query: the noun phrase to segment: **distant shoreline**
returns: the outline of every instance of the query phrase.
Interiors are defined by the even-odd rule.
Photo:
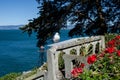
[[[20,26],[21,27],[25,25],[2,25],[4,26],[0,26],[0,30],[19,30]]]

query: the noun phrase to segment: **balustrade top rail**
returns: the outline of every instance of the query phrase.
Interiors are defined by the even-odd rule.
[[[102,38],[102,36],[92,36],[90,37],[86,37],[76,38],[64,41],[57,43],[55,43],[47,46],[50,46],[51,48],[55,48],[56,50],[57,51],[69,48],[76,46],[81,45],[88,43],[89,43],[101,40]]]

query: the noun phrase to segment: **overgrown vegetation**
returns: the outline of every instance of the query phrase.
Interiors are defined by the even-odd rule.
[[[33,68],[32,70],[28,71],[27,71],[23,73],[18,77],[17,78],[17,79],[22,80],[31,76],[37,73],[38,68]]]
[[[14,73],[16,72],[7,74],[4,76],[0,77],[0,80],[16,80],[17,79],[21,80],[25,78],[29,77],[34,74],[37,73],[38,68],[35,68],[30,71],[28,71],[24,73]]]
[[[72,76],[71,79],[74,80],[120,80],[120,66],[119,68],[120,64],[120,35],[112,34],[108,34],[108,37],[106,34],[106,38],[110,40],[107,42],[106,43],[106,48],[97,54],[92,54],[87,57],[87,59],[86,59],[88,64],[91,65],[89,69],[90,70],[87,70],[83,67],[85,66],[83,62],[81,66],[81,63],[79,66],[75,66],[71,72]],[[111,35],[113,36],[110,36]]]
[[[8,74],[4,75],[6,76],[0,77],[0,80],[16,80],[17,77],[21,75],[21,73],[12,73]]]
[[[115,34],[111,33],[106,34],[104,35],[105,37],[105,42],[107,42],[114,38],[115,36],[119,35],[119,33],[117,34],[113,33]]]

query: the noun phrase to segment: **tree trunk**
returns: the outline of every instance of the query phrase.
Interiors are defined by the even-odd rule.
[[[101,35],[105,33],[107,33],[107,27],[105,22],[105,18],[103,16],[102,8],[101,4],[101,0],[96,0],[96,4],[98,16],[99,22],[98,24],[100,28],[100,30],[99,34]]]

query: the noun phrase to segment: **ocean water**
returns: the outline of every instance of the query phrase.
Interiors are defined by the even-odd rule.
[[[41,61],[40,54],[38,51],[39,50],[36,46],[37,41],[34,33],[30,38],[27,34],[28,33],[22,33],[22,31],[18,30],[0,30],[0,76],[2,76],[9,73],[14,72],[21,72],[30,70],[36,67],[41,65],[40,62],[45,62],[46,60],[46,54],[44,54],[44,59],[42,60]],[[67,34],[69,30],[61,30],[61,35],[60,33],[61,38],[61,42],[62,41],[69,39],[68,34]],[[48,44],[50,44],[53,42],[51,41],[50,40]],[[47,47],[47,45],[44,46]]]

